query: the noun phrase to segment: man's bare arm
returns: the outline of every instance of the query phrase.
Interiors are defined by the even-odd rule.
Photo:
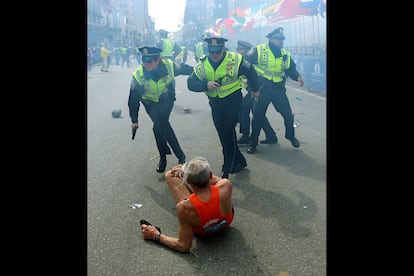
[[[179,202],[176,207],[178,220],[179,220],[178,233],[178,238],[168,236],[159,232],[154,226],[150,226],[143,224],[141,226],[143,238],[147,240],[153,240],[172,249],[183,253],[187,253],[191,248],[193,236],[193,229],[188,220],[186,213],[186,208],[184,202]]]

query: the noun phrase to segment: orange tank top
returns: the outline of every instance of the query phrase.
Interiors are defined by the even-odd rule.
[[[226,216],[221,215],[220,208],[220,201],[219,190],[216,185],[210,185],[210,192],[211,194],[210,199],[207,203],[202,201],[193,193],[189,198],[189,199],[195,208],[199,216],[200,220],[200,226],[193,228],[194,233],[205,236],[218,232],[229,227],[232,221],[233,217],[233,212],[231,212]]]

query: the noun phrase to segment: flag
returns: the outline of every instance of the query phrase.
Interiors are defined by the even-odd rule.
[[[320,2],[320,0],[315,0],[311,2],[313,3],[307,3],[310,1],[306,1],[303,3],[301,2],[305,0],[285,0],[285,1],[281,9],[281,15],[285,18],[293,18],[300,15],[310,16],[313,15],[315,7],[317,7],[315,2]]]
[[[322,0],[282,0],[279,5],[272,11],[268,19],[268,24],[271,25],[276,24],[276,22],[280,23],[282,21],[286,22],[287,21],[293,20],[299,17],[304,16],[310,16],[318,14],[318,8]]]

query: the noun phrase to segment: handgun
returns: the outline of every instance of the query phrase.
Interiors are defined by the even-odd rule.
[[[132,140],[134,140],[136,134],[137,128],[132,128]]]

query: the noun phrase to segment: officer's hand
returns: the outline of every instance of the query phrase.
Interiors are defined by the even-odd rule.
[[[138,123],[132,123],[131,126],[132,129],[138,129],[139,127]]]
[[[297,82],[298,80],[300,86],[301,88],[304,84],[304,81],[302,77],[298,77]]]
[[[207,87],[208,85],[208,90],[214,90],[218,88],[221,84],[217,82],[213,81],[208,81]]]

